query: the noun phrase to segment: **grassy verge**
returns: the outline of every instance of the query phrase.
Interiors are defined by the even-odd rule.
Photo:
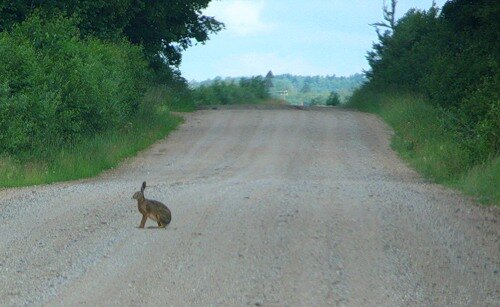
[[[43,154],[33,154],[33,158],[20,160],[10,157],[0,157],[0,187],[11,187],[41,184],[91,177],[97,175],[103,171],[117,166],[123,159],[136,155],[138,151],[145,149],[158,140],[164,138],[182,122],[181,118],[170,114],[168,109],[162,106],[168,97],[152,88],[143,98],[141,111],[137,113],[133,120],[125,124],[121,129],[107,132],[62,148],[51,148],[45,149]]]
[[[409,164],[426,178],[439,183],[459,189],[469,195],[474,196],[483,204],[500,206],[500,196],[498,185],[500,181],[500,158],[497,157],[479,165],[475,165],[473,154],[461,141],[459,136],[445,126],[437,109],[421,98],[405,95],[399,95],[377,94],[359,91],[352,98],[346,106],[380,115],[394,130],[395,134],[392,140],[392,146]]]
[[[500,207],[500,190],[498,187],[498,183],[500,183],[500,157],[498,157],[484,164],[476,166],[467,172],[455,183],[452,186],[461,190],[468,194],[478,197],[479,201],[485,204],[492,204]]]
[[[196,108],[192,95],[190,91],[184,88],[175,89],[170,87],[162,86],[156,86],[149,89],[145,96],[145,100],[155,102],[162,101],[167,109],[174,112],[193,112]]]

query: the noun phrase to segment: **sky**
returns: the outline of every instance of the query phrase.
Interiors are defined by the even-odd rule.
[[[275,75],[287,73],[298,75],[329,75],[346,76],[369,69],[365,56],[377,39],[376,31],[368,24],[382,21],[382,12],[383,0],[214,0],[203,13],[225,23],[226,28],[216,34],[212,34],[206,43],[196,45],[184,51],[180,69],[185,79],[200,81],[217,77],[232,77],[264,75],[271,69]],[[399,0],[395,15],[400,19],[410,8],[427,9],[432,5],[432,0]],[[435,0],[437,6],[441,7],[447,0]]]

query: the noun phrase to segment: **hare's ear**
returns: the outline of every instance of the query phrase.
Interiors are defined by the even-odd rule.
[[[141,192],[145,192],[144,191],[146,187],[146,182],[145,181],[142,183]]]

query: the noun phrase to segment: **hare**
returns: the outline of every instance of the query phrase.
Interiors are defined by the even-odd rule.
[[[148,217],[153,220],[157,222],[159,228],[164,228],[170,223],[171,219],[171,211],[162,203],[158,201],[146,199],[144,196],[144,191],[146,187],[146,182],[143,182],[140,191],[135,192],[132,198],[138,200],[138,209],[143,216],[139,226],[139,228],[144,228],[146,221]]]

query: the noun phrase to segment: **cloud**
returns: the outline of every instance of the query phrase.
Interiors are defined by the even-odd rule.
[[[271,29],[272,25],[264,22],[262,19],[262,13],[265,7],[264,2],[262,1],[240,0],[233,0],[231,1],[212,2],[204,13],[204,14],[215,17],[216,19],[225,23],[227,31],[231,32],[239,36],[244,36],[262,33]]]

